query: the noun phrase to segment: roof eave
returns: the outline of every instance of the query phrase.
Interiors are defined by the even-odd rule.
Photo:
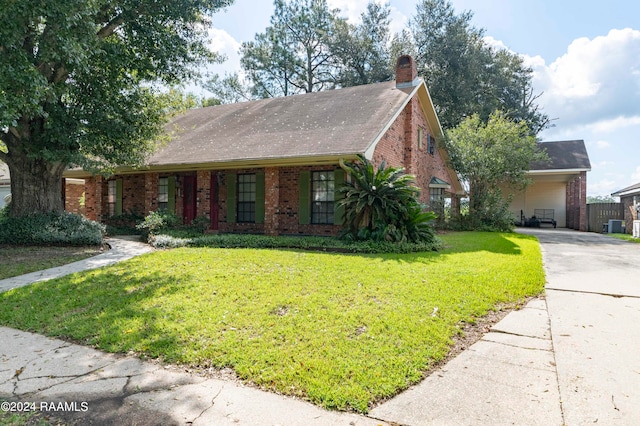
[[[338,154],[284,158],[256,159],[248,159],[224,161],[212,162],[190,163],[175,164],[149,165],[137,168],[127,167],[120,167],[115,170],[114,174],[120,175],[144,173],[170,173],[189,172],[201,170],[249,169],[255,168],[274,167],[285,167],[321,165],[334,165],[339,164],[340,160],[356,160],[358,153],[340,153]],[[83,170],[68,170],[63,175],[64,177],[75,178],[87,178],[93,175]]]
[[[572,169],[558,169],[536,170],[530,170],[526,173],[534,175],[551,174],[578,174],[581,172],[587,172],[591,171],[591,168],[576,168]]]

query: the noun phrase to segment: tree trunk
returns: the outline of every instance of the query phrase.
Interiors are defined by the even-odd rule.
[[[16,217],[39,213],[62,212],[64,208],[62,189],[62,174],[67,165],[57,162],[49,162],[41,158],[30,158],[25,154],[10,152],[7,156],[7,163],[10,172],[11,186],[11,194],[10,215]]]

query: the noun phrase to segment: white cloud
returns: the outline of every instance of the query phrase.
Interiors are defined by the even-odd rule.
[[[588,128],[595,133],[610,133],[622,129],[634,126],[640,125],[640,115],[632,117],[625,117],[623,116],[610,119],[601,120],[587,125]]]
[[[640,120],[640,30],[627,29],[612,30],[605,36],[600,36],[593,39],[580,38],[573,41],[564,55],[548,65],[538,57],[524,59],[534,70],[534,90],[545,92],[539,100],[545,107],[545,112],[551,116],[560,118],[558,124],[569,125],[595,125],[594,131],[610,131],[618,126],[627,125],[629,121],[634,124]]]
[[[609,142],[602,140],[596,142],[596,146],[600,149],[606,149],[611,147],[611,145]]]
[[[212,51],[219,53],[224,54],[229,57],[238,56],[237,52],[242,44],[239,42],[225,30],[217,28],[211,28],[209,31],[210,42],[209,46]]]
[[[617,190],[618,188],[618,183],[615,181],[607,179],[603,179],[597,182],[588,181],[588,193],[591,195],[608,195]]]
[[[490,36],[486,36],[482,38],[484,39],[483,40],[489,47],[493,47],[495,49],[501,50],[503,49],[510,50],[504,43],[503,41],[495,39],[494,37]]]
[[[339,8],[341,11],[341,15],[347,18],[350,22],[354,24],[360,21],[360,17],[361,13],[365,11],[369,0],[328,0],[327,2],[330,8]],[[382,1],[377,1],[378,3],[382,3]]]
[[[634,183],[636,182],[640,182],[640,166],[637,166],[634,173],[631,175],[631,179]]]
[[[241,46],[241,42],[238,41],[225,30],[217,28],[211,28],[209,31],[209,35],[210,41],[209,48],[214,52],[224,55],[227,59],[221,64],[210,65],[207,69],[211,74],[218,74],[222,76],[226,73],[230,74],[236,72],[241,71],[239,50]]]

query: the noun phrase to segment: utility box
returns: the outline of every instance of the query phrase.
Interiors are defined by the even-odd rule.
[[[633,222],[633,226],[632,230],[633,234],[632,233],[633,238],[640,238],[640,220],[634,220]]]
[[[623,233],[622,220],[609,220],[608,227],[608,233]]]

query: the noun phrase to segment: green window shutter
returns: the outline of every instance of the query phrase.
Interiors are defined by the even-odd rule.
[[[255,223],[264,223],[265,215],[265,172],[256,172],[256,184],[255,219]]]
[[[175,215],[175,209],[176,205],[175,201],[176,183],[176,178],[175,176],[171,176],[169,177],[168,178],[168,206],[167,208],[169,213],[174,213]]]
[[[115,214],[118,215],[122,215],[123,211],[123,183],[122,179],[117,179],[116,182],[116,195]]]
[[[310,224],[310,171],[301,171],[299,177],[299,208],[298,212],[299,220],[299,224]]]
[[[338,201],[345,197],[343,195],[339,190],[343,185],[345,180],[345,173],[343,169],[338,169],[334,171],[334,187],[335,191],[334,196],[334,225],[344,225],[344,207],[338,204]]]
[[[230,173],[225,175],[226,188],[227,192],[226,207],[227,212],[226,223],[236,223],[236,173]]]

